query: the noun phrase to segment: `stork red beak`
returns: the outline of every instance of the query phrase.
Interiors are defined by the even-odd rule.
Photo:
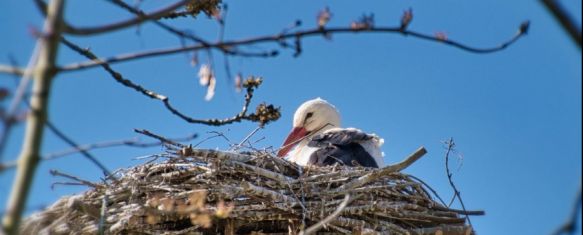
[[[299,140],[306,136],[308,133],[305,128],[301,127],[294,127],[284,142],[281,149],[278,153],[277,155],[278,157],[282,157],[286,156],[289,151],[296,145],[299,143]]]

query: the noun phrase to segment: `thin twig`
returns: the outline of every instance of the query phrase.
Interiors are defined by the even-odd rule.
[[[142,142],[137,138],[133,138],[131,139],[111,141],[107,141],[82,145],[65,150],[57,152],[47,154],[41,157],[41,160],[46,161],[60,158],[66,156],[84,151],[87,151],[96,149],[123,146],[135,147],[144,148],[158,146],[165,144],[161,141],[151,142]],[[14,168],[18,165],[18,161],[11,161],[13,162],[0,163],[0,172],[6,169]],[[170,140],[180,142],[189,141],[198,137],[197,133],[192,135],[180,138],[174,138]]]
[[[226,23],[226,19],[228,11],[228,7],[227,4],[223,4],[223,9],[219,17],[221,17],[217,20],[219,23],[220,27],[218,37],[218,41],[223,41],[225,34]]]
[[[234,146],[233,146],[232,150],[235,151],[243,146],[244,143],[246,142],[261,129],[263,128],[262,126],[258,126],[250,133],[238,144]]]
[[[53,169],[54,170],[50,170],[50,174],[54,176],[58,176],[66,178],[83,184],[95,188],[99,187],[99,185],[86,180],[84,180],[78,177],[61,172]]]
[[[115,63],[156,56],[167,55],[184,52],[189,52],[211,48],[231,48],[244,45],[251,45],[259,43],[274,42],[281,42],[288,39],[336,34],[351,33],[394,33],[416,38],[442,43],[461,49],[468,52],[477,53],[490,53],[499,51],[505,49],[527,33],[522,25],[517,33],[513,37],[497,46],[488,48],[480,48],[472,47],[450,39],[444,39],[433,35],[425,34],[409,30],[402,31],[400,27],[378,27],[363,29],[354,29],[349,27],[317,28],[301,31],[255,37],[254,38],[228,41],[206,44],[200,44],[175,48],[153,50],[149,51],[134,53],[105,58],[78,63],[66,65],[60,68],[60,71],[71,71],[89,68],[98,66],[104,63]]]
[[[214,135],[206,137],[206,138],[193,145],[193,148],[195,148],[197,147],[203,143],[211,139],[218,138],[216,137],[221,137],[229,143],[229,147],[230,146],[234,145],[230,140],[224,133],[217,131],[210,131],[206,133],[213,134],[215,134]]]
[[[49,121],[47,120],[45,124],[48,129],[50,130],[61,139],[69,145],[74,148],[79,149],[79,152],[99,168],[100,168],[103,173],[107,176],[111,175],[111,173],[107,168],[107,167],[100,162],[97,158],[91,154],[86,150],[82,149],[79,148],[79,145],[65,134]]]
[[[434,194],[445,207],[446,204],[436,191],[425,182],[419,178],[412,175],[407,175],[410,177],[414,179],[422,184]]]
[[[100,168],[105,175],[110,175],[110,171],[101,163],[97,160],[98,159],[87,151],[88,150],[79,149],[79,145],[71,138],[66,135],[58,128],[51,122],[45,117],[45,126],[49,128],[54,134],[72,147],[78,149],[81,154],[88,159],[93,163],[99,168]],[[21,81],[19,88],[19,91],[23,93],[18,95],[24,96],[24,91],[27,85],[21,83],[28,80],[27,78]],[[18,165],[15,163],[13,164],[0,164],[0,171],[8,167],[14,166]],[[39,111],[33,109],[33,108],[30,104],[26,102],[27,105],[33,114]],[[11,123],[6,123],[7,127],[11,126]],[[41,156],[41,160],[43,160]]]
[[[43,160],[50,160],[79,152],[85,150],[85,151],[90,150],[96,149],[113,147],[122,146],[136,147],[143,148],[159,146],[165,143],[161,141],[151,142],[143,142],[136,138],[131,139],[120,140],[114,141],[107,141],[83,145],[77,146],[79,147],[48,154],[42,157]],[[192,134],[187,137],[168,139],[175,142],[180,142],[189,141],[194,139],[199,136],[196,134]]]
[[[460,192],[455,185],[453,181],[452,176],[453,175],[450,171],[449,166],[449,156],[452,151],[454,151],[455,145],[453,138],[451,138],[447,141],[446,142],[447,146],[447,150],[445,156],[445,161],[446,171],[448,178],[449,183],[452,188],[454,191],[454,199],[456,196],[461,205],[463,210],[466,211],[466,208],[461,197],[461,193]],[[472,224],[469,217],[467,213],[465,213],[466,220],[467,220],[469,225],[472,226]]]
[[[303,231],[300,231],[299,235],[308,235],[312,234],[316,232],[322,227],[340,215],[344,209],[348,204],[350,200],[350,194],[346,194],[345,198],[335,211],[331,214],[322,220]]]
[[[52,183],[50,187],[52,191],[53,190],[55,189],[57,185],[68,186],[88,186],[87,184],[76,182],[56,182]]]
[[[22,76],[18,86],[14,94],[14,97],[11,102],[8,109],[5,114],[5,117],[2,124],[4,125],[3,131],[0,135],[0,160],[2,160],[3,153],[7,142],[11,132],[12,128],[15,123],[15,116],[22,102],[26,95],[26,91],[28,90],[31,79],[30,79],[33,72],[33,69],[37,61],[40,43],[37,39],[33,52],[28,62],[26,69],[22,70],[22,73],[16,76]],[[16,68],[14,65],[12,68]]]
[[[183,144],[182,144],[164,137],[160,135],[155,134],[147,130],[143,129],[134,129],[134,132],[142,134],[159,140],[160,141],[166,144],[167,144],[182,148],[187,146]]]

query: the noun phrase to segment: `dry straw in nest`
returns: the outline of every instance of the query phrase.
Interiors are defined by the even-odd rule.
[[[63,197],[49,208],[26,219],[21,231],[26,234],[255,234],[470,234],[474,232],[466,222],[467,215],[482,213],[455,210],[433,200],[423,183],[400,171],[424,155],[425,149],[420,149],[400,163],[380,169],[353,168],[340,166],[320,167],[301,167],[266,153],[239,153],[194,149],[185,147],[164,162],[148,163],[120,171],[117,178],[105,184],[91,184],[92,189],[80,195]]]

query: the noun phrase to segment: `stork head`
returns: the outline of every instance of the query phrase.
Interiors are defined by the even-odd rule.
[[[311,134],[319,133],[331,128],[340,126],[340,115],[336,108],[331,104],[321,98],[318,98],[304,102],[297,110],[294,115],[292,130],[286,139],[277,155],[280,157],[284,157],[287,153],[305,137]]]

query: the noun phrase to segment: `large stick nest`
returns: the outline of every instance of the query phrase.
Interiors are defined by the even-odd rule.
[[[403,162],[380,169],[338,166],[322,167],[302,167],[265,153],[235,153],[185,148],[164,162],[148,163],[120,171],[117,178],[106,183],[91,184],[92,189],[80,195],[64,197],[42,212],[33,215],[24,221],[21,231],[25,234],[96,234],[103,228],[105,234],[296,234],[321,221],[327,222],[317,230],[317,234],[468,234],[474,233],[466,222],[466,215],[471,213],[449,208],[433,200],[423,184],[411,176],[399,171],[421,157],[423,153],[414,154]]]

